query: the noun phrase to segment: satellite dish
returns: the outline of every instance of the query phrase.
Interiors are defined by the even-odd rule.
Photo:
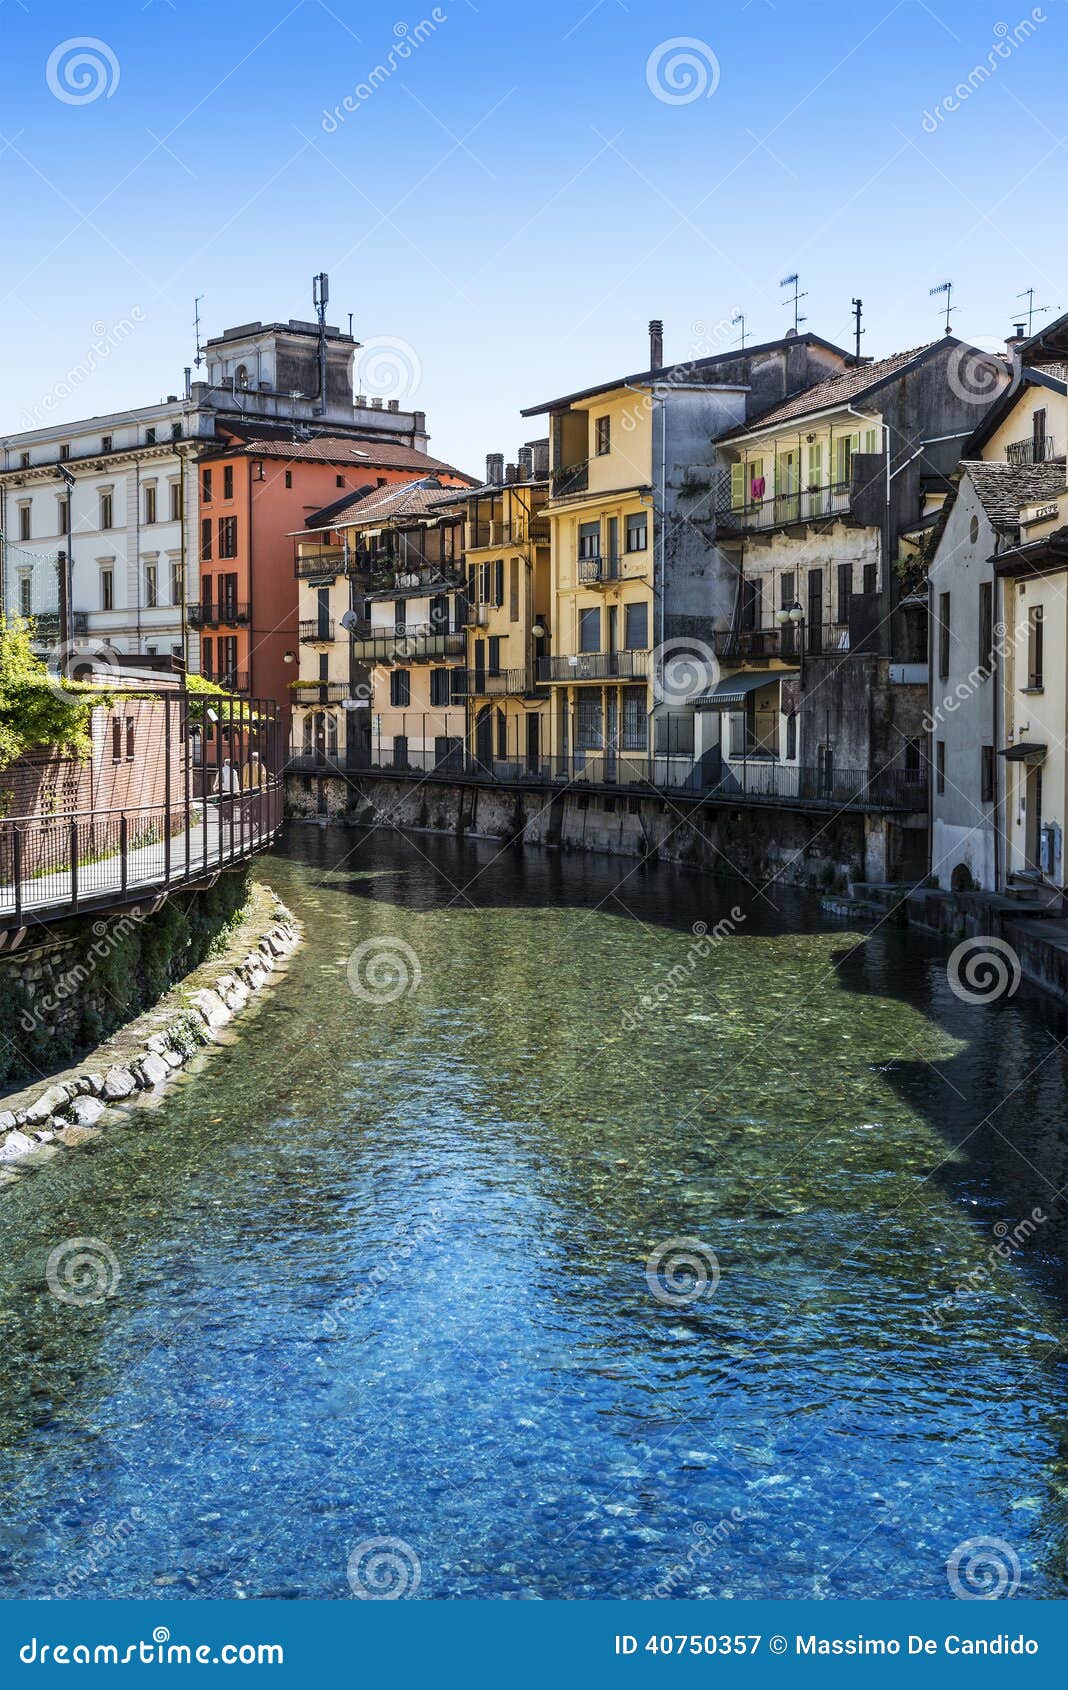
[[[340,617],[340,626],[347,631],[352,632],[358,624],[358,619],[353,609],[349,609]]]

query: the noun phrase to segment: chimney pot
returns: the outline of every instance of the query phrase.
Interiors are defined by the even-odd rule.
[[[649,335],[650,367],[653,371],[663,368],[663,321],[658,319],[649,320]]]
[[[531,479],[533,471],[533,448],[528,445],[519,448],[517,452],[517,464],[519,477],[522,481]]]
[[[504,458],[503,453],[489,453],[486,458],[486,483],[497,485],[504,481]]]

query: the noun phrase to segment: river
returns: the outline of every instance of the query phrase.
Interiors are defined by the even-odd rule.
[[[822,919],[815,900],[608,858],[500,851],[489,843],[300,827],[258,868],[305,923],[306,945],[231,1042],[151,1108],[3,1191],[0,1571],[6,1596],[350,1597],[350,1556],[387,1537],[385,1570],[421,1598],[953,1596],[960,1546],[996,1537],[995,1562],[1023,1596],[1063,1595],[1068,1399],[1065,1388],[1066,1022],[1027,990],[990,1006],[963,1003],[948,986],[945,948],[895,929],[856,933]],[[45,1284],[49,1254],[72,1236],[104,1242],[121,1274],[110,1296],[89,1305],[60,1302]]]

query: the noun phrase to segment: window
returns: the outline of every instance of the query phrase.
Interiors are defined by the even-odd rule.
[[[467,694],[466,672],[461,668],[443,672],[449,674],[451,699],[455,702],[463,702]]]
[[[580,559],[597,558],[600,554],[600,522],[586,522],[579,525],[579,541],[578,554]]]
[[[100,595],[101,609],[106,612],[112,611],[114,607],[114,575],[111,567],[101,568],[100,577],[101,594]]]
[[[852,595],[852,588],[853,566],[851,562],[838,564],[837,575],[837,621],[839,625],[844,626],[848,625],[849,617],[849,602]]]
[[[648,645],[648,605],[644,602],[626,604],[624,608],[625,624],[625,648],[629,650],[645,650]]]
[[[218,542],[219,546],[218,555],[221,560],[237,557],[237,520],[235,516],[229,516],[218,519]]]
[[[201,499],[203,503],[209,503],[212,499],[212,483],[213,477],[211,468],[205,468],[202,473],[201,482]]]
[[[61,443],[59,450],[59,456],[61,461],[69,460],[70,456],[70,443]]]
[[[210,518],[203,518],[201,522],[201,560],[207,562],[212,560],[212,522]]]
[[[148,427],[145,431],[145,445],[156,445],[156,431],[155,427]]]
[[[394,602],[394,625],[396,630],[403,631],[407,623],[407,600],[400,598]]]
[[[114,717],[111,724],[112,734],[112,761],[119,762],[122,758],[122,723],[120,718]]]
[[[694,748],[694,716],[690,714],[670,714],[658,716],[655,720],[655,749],[657,753],[666,755],[687,754],[692,755]]]
[[[945,742],[940,740],[936,742],[936,792],[943,795],[945,791]]]
[[[28,573],[21,573],[18,582],[19,606],[19,612],[22,617],[29,617],[32,613],[32,576]]]
[[[520,561],[516,556],[510,560],[509,573],[509,620],[513,623],[519,622],[520,608],[520,577],[519,573]]]
[[[234,473],[232,464],[223,466],[223,498],[226,500],[232,500],[234,493]]]
[[[1043,688],[1043,605],[1035,605],[1030,608],[1028,615],[1028,688],[1037,690]]]
[[[981,801],[988,803],[994,801],[995,755],[993,745],[983,745],[980,752],[981,760]]]
[[[626,687],[622,689],[621,734],[621,745],[623,750],[646,751],[648,743],[648,720],[646,708],[646,695],[644,687]]]
[[[585,653],[600,652],[600,608],[594,607],[580,610],[579,615],[579,651]]]
[[[642,512],[628,515],[626,521],[626,549],[628,553],[647,550],[647,513]]]
[[[906,740],[904,762],[906,777],[915,780],[919,778],[921,771],[923,759],[923,739],[911,738]]]
[[[135,719],[131,714],[125,720],[126,759],[132,762],[135,758]]]
[[[181,520],[181,486],[179,482],[170,482],[169,503],[170,520]]]
[[[450,702],[451,696],[450,677],[450,670],[443,668],[436,668],[431,670],[430,677],[430,702],[433,707],[446,707]]]
[[[345,488],[345,479],[343,475],[339,474],[336,477],[336,486],[339,488]]]
[[[497,757],[502,760],[506,759],[508,755],[507,734],[507,722],[504,712],[498,708],[496,716]]]
[[[606,415],[596,418],[595,429],[596,455],[607,455],[610,451],[610,417]]]
[[[176,421],[171,424],[171,436],[172,440],[177,440],[182,438],[182,425],[180,421]]]
[[[177,557],[171,559],[169,565],[169,603],[173,605],[180,605],[182,595],[181,562]]]
[[[29,504],[19,505],[18,515],[19,523],[19,540],[27,540],[31,538],[31,508]]]
[[[494,562],[494,605],[499,608],[504,605],[504,559],[499,559]]]
[[[113,526],[113,494],[109,491],[102,491],[99,496],[99,526],[102,531],[110,530]]]
[[[201,641],[202,653],[202,669],[204,674],[210,678],[214,674],[213,663],[213,641],[211,636],[205,636]]]
[[[576,745],[578,750],[599,750],[602,744],[602,706],[600,692],[595,690],[591,693],[584,693],[579,699],[577,707],[576,736]]]
[[[488,674],[498,677],[501,673],[500,654],[502,641],[500,636],[490,636],[488,640]]]
[[[284,473],[284,484],[286,489],[291,489],[293,485],[293,478],[291,470],[287,469]]]
[[[147,608],[156,608],[158,604],[158,566],[154,563],[147,563],[145,567],[145,602]]]
[[[980,530],[980,525],[978,516],[973,514],[970,520],[969,527],[969,539],[971,544],[974,545],[978,542]]]
[[[758,577],[744,579],[742,583],[742,599],[741,612],[743,629],[747,631],[759,630],[762,622],[762,580]]]
[[[940,593],[939,600],[938,630],[939,634],[939,677],[943,679],[948,678],[950,670],[950,593]]]
[[[449,599],[447,594],[438,594],[431,597],[429,604],[429,621],[431,629],[435,632],[445,633],[449,632]]]
[[[113,438],[111,434],[102,435],[101,442],[101,452],[106,454],[112,452]]]
[[[390,702],[393,707],[402,708],[408,707],[410,703],[410,672],[403,669],[393,669],[390,674]]]
[[[59,497],[57,503],[58,531],[59,535],[67,535],[69,531],[69,509],[67,497],[64,495]]]
[[[867,595],[875,594],[877,590],[877,564],[870,563],[863,566],[862,577],[862,592]]]
[[[979,665],[985,676],[992,672],[993,662],[993,582],[985,582],[979,584]]]
[[[780,593],[779,604],[782,609],[791,609],[796,601],[796,576],[793,570],[783,571],[780,577]]]
[[[794,760],[797,755],[797,715],[794,711],[786,716],[786,729],[785,756],[786,760]]]
[[[24,469],[30,467],[30,451],[22,451],[20,455],[20,467]]]
[[[154,524],[157,519],[157,490],[155,484],[146,484],[144,490],[144,521],[146,525]]]

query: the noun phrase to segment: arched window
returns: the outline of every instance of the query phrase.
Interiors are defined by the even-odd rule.
[[[237,366],[235,373],[235,386],[240,389],[247,389],[249,385],[248,371],[244,363]]]

